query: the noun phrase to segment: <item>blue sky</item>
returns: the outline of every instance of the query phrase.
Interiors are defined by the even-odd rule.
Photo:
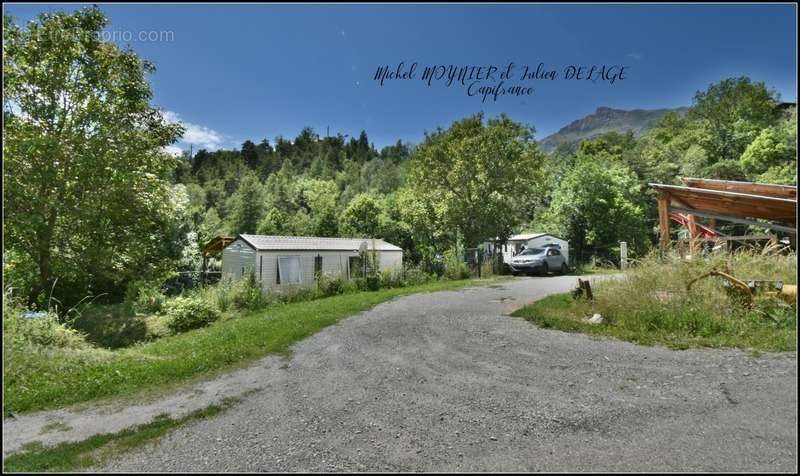
[[[174,5],[100,4],[111,20],[107,35],[131,47],[158,67],[151,79],[156,105],[187,124],[188,132],[180,147],[236,148],[246,139],[292,138],[306,125],[321,133],[357,135],[363,128],[378,148],[401,139],[418,143],[426,132],[482,110],[488,117],[503,113],[535,127],[540,139],[601,106],[625,109],[688,106],[695,91],[726,77],[746,75],[776,89],[784,100],[796,101],[796,7],[792,5],[516,5],[319,5],[217,4]],[[401,63],[419,62],[417,79],[426,65],[539,65],[562,71],[567,65],[626,65],[626,79],[617,83],[557,80],[528,82],[535,89],[531,96],[507,97],[482,102],[461,87],[427,86],[420,80],[388,82],[382,87],[373,80],[377,67]],[[4,5],[4,11],[24,23],[42,11],[73,10],[77,5]],[[156,40],[137,38],[142,31]]]

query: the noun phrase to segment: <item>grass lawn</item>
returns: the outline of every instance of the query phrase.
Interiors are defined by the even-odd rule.
[[[498,281],[494,279],[438,281],[417,286],[348,294],[305,302],[272,305],[263,310],[219,321],[208,327],[116,350],[96,349],[87,350],[44,348],[12,355],[4,347],[4,414],[35,411],[112,397],[133,396],[183,383],[240,365],[272,353],[285,352],[294,343],[345,317],[368,309],[373,306],[396,297],[415,293],[457,289],[472,285],[483,285]]]
[[[96,305],[87,307],[72,323],[72,327],[86,335],[89,342],[99,347],[114,349],[130,346],[135,343],[147,340],[149,336],[147,324],[147,316],[136,314],[129,304],[125,303]]]
[[[9,456],[3,460],[3,470],[9,472],[72,472],[101,465],[112,457],[139,447],[164,435],[189,422],[212,417],[219,414],[235,403],[236,399],[229,399],[218,405],[213,405],[180,418],[160,417],[149,423],[126,429],[117,433],[95,435],[83,441],[64,443],[51,447],[45,447],[38,443],[30,445],[20,452]]]
[[[796,283],[796,255],[782,256],[758,256],[739,254],[734,256],[689,262],[652,259],[629,271],[622,279],[594,283],[594,301],[573,297],[569,294],[552,295],[516,311],[512,315],[524,318],[544,328],[606,336],[643,345],[662,345],[677,349],[696,347],[727,347],[758,351],[796,351],[796,306],[766,294],[757,294],[754,306],[748,309],[735,294],[730,294],[717,277],[697,282],[689,292],[685,289],[687,281],[713,268],[727,268],[735,275],[746,279],[781,280],[785,283]],[[590,324],[583,319],[598,312],[606,319],[602,325]]]

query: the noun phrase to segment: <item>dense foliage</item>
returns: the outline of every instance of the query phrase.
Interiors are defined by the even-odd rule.
[[[182,332],[198,328],[203,327],[219,319],[220,315],[218,310],[212,306],[205,300],[193,297],[177,297],[167,303],[165,307],[165,314],[168,319],[170,329],[174,332]]]
[[[747,77],[726,79],[697,93],[687,114],[668,114],[641,137],[613,132],[578,143],[565,143],[546,155],[536,145],[532,128],[504,116],[486,119],[480,113],[428,134],[417,147],[401,141],[377,150],[364,130],[356,138],[341,134],[321,136],[307,127],[292,139],[245,141],[239,149],[204,150],[174,158],[162,151],[182,133],[179,124],[169,124],[150,103],[151,91],[146,77],[154,67],[131,52],[98,39],[107,20],[97,8],[89,8],[73,14],[45,14],[22,29],[4,16],[4,79],[5,279],[34,303],[46,308],[51,293],[68,307],[84,297],[104,294],[106,300],[119,301],[127,294],[147,305],[139,290],[165,283],[177,290],[196,281],[201,245],[219,234],[251,233],[326,236],[380,237],[405,249],[405,260],[428,271],[441,270],[443,261],[460,260],[461,249],[527,229],[558,234],[573,242],[573,260],[615,256],[619,240],[628,242],[633,253],[641,256],[656,240],[657,211],[649,182],[676,183],[680,175],[796,184],[796,108],[781,104],[775,92]]]
[[[183,246],[185,231],[181,228],[179,204],[167,178],[176,165],[162,150],[182,133],[180,125],[167,123],[159,111],[150,105],[152,93],[146,77],[155,68],[132,52],[100,40],[100,33],[108,21],[98,9],[90,7],[74,14],[46,13],[22,30],[4,16],[3,61],[3,93],[4,235],[6,247],[14,252],[6,262],[18,271],[15,284],[35,303],[59,283],[53,295],[72,302],[83,297],[89,288],[96,292],[118,292],[128,281],[145,276],[153,278],[168,272]]]

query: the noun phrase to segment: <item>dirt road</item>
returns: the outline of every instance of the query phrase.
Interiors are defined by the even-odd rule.
[[[792,471],[796,469],[797,376],[796,352],[755,357],[743,352],[711,350],[674,351],[541,329],[504,313],[540,296],[573,287],[574,277],[520,278],[497,287],[407,296],[350,318],[298,344],[292,357],[254,394],[219,417],[183,428],[154,445],[113,464],[105,470],[256,471],[458,471],[558,471],[562,470],[659,471],[682,470],[705,471]]]

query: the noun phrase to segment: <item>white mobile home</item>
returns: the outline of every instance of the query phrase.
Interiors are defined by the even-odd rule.
[[[362,239],[315,237],[250,235],[244,234],[236,237],[222,252],[222,275],[238,279],[252,271],[260,282],[263,290],[283,286],[292,285],[313,284],[318,273],[337,274],[349,279],[361,274],[360,250],[374,251],[378,259],[378,269],[382,270],[402,266],[402,249],[383,240],[366,238]]]
[[[547,233],[524,233],[522,234],[513,235],[507,239],[506,243],[501,244],[497,241],[494,243],[495,251],[502,254],[504,263],[510,263],[512,257],[520,253],[523,249],[534,248],[542,248],[546,246],[557,246],[565,259],[569,262],[569,242],[554,235]]]

